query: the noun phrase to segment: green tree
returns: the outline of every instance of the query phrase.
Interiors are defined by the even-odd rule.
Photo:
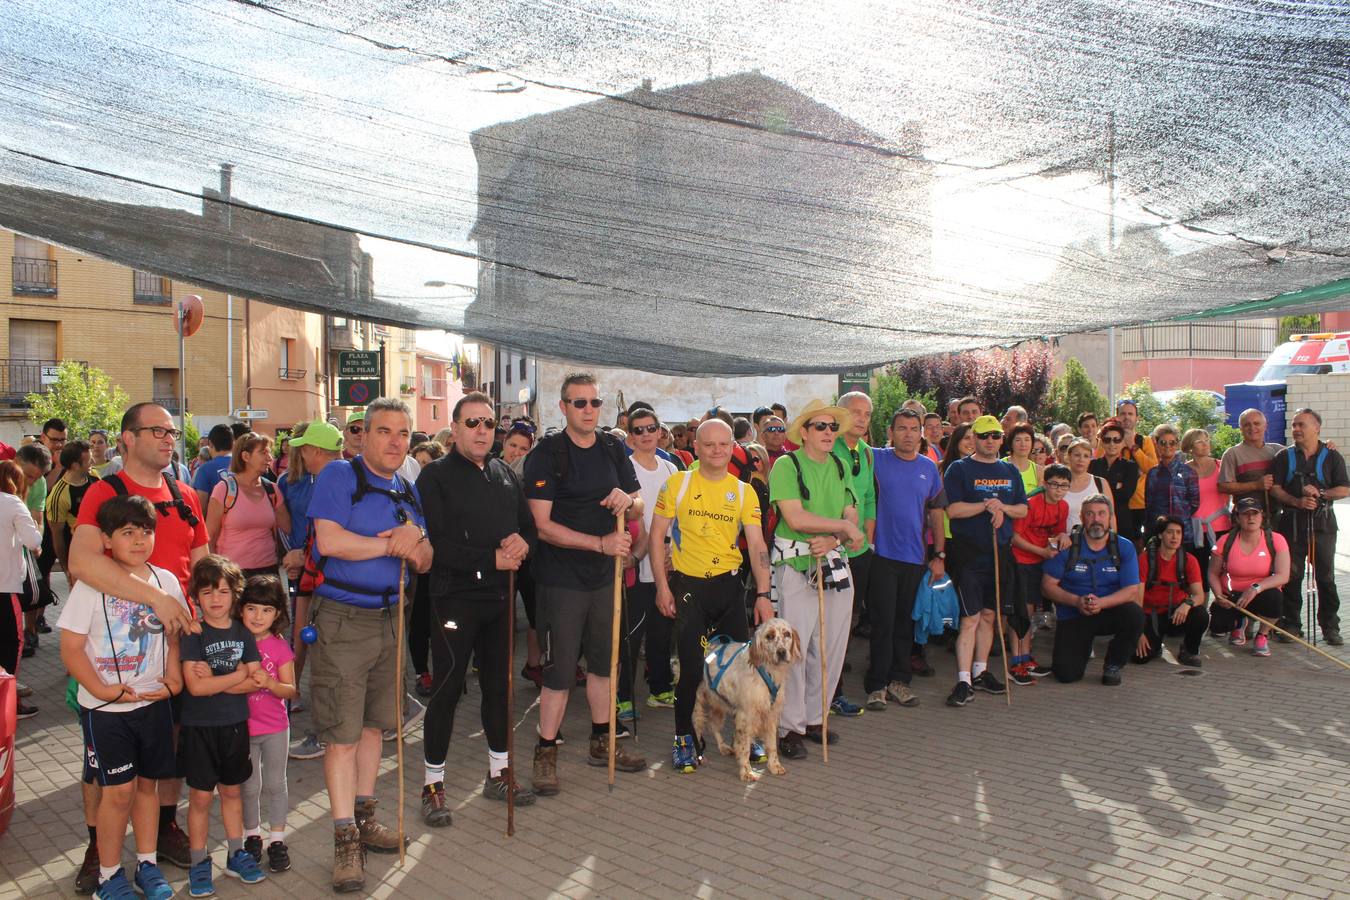
[[[1211,443],[1211,455],[1218,460],[1224,452],[1242,441],[1242,435],[1238,428],[1225,424],[1219,424],[1213,433]]]
[[[1317,332],[1321,330],[1321,318],[1319,314],[1314,314],[1294,315],[1280,317],[1278,325],[1278,343],[1287,342],[1293,334],[1298,333]]]
[[[918,399],[930,411],[934,411],[936,402],[932,392],[920,393],[911,391],[904,380],[897,374],[887,371],[877,375],[871,394],[873,405],[873,413],[871,425],[870,443],[874,446],[884,446],[888,441],[887,432],[894,413],[909,399]]]
[[[25,399],[30,408],[30,417],[37,427],[50,418],[56,417],[65,420],[71,438],[85,438],[92,429],[104,429],[116,435],[123,414],[130,404],[126,394],[114,384],[103,370],[70,360],[60,363],[55,381],[46,392],[29,394]]]
[[[1103,418],[1107,411],[1107,401],[1077,358],[1070,358],[1066,363],[1064,373],[1051,381],[1039,417],[1033,410],[1033,417],[1038,419],[1044,424],[1052,424],[1060,422],[1075,424],[1079,415],[1084,412],[1091,411]]]
[[[184,426],[183,424],[185,445],[189,455],[195,454],[201,437],[199,430],[195,424],[191,413],[184,414]]]
[[[1168,412],[1163,403],[1154,396],[1149,378],[1144,378],[1125,386],[1125,395],[1134,400],[1139,414],[1137,430],[1141,434],[1149,434],[1158,424],[1169,420]]]
[[[1211,393],[1187,388],[1182,390],[1167,404],[1166,419],[1176,425],[1182,433],[1194,428],[1208,429],[1219,424],[1222,418],[1214,406],[1214,398]]]

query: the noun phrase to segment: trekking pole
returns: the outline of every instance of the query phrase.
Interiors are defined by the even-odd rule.
[[[395,682],[396,730],[396,747],[398,782],[398,802],[397,825],[400,869],[404,866],[406,853],[404,812],[405,802],[403,716],[405,623],[405,589],[407,574],[407,560],[401,560],[399,586],[398,622],[396,646],[396,678]]]
[[[818,560],[816,582],[818,597],[819,637],[819,651],[821,669],[822,745],[822,762],[828,766],[828,725],[829,705],[828,672],[826,656],[826,630],[823,579],[823,560]]]
[[[615,782],[617,696],[621,611],[622,573],[623,559],[616,555],[614,559],[614,575],[610,665],[609,678],[609,713],[607,770],[608,788],[611,793]],[[616,514],[616,535],[622,536],[624,529],[624,518],[621,512]]]
[[[1311,644],[1306,640],[1288,631],[1273,623],[1269,622],[1241,607],[1234,604],[1233,609],[1253,620],[1259,624],[1267,624],[1275,631],[1288,637],[1295,642],[1302,645],[1344,668],[1350,671],[1350,665],[1325,651]]]
[[[1320,591],[1317,582],[1315,534],[1314,525],[1315,519],[1312,511],[1310,511],[1307,533],[1308,549],[1306,556],[1309,573],[1306,577],[1309,588],[1307,592],[1308,600],[1307,633],[1313,646],[1317,644],[1318,612],[1318,607],[1320,603]]]
[[[993,525],[991,517],[991,533],[994,558],[994,575],[996,599],[995,605],[997,638],[1001,651],[1000,656],[1003,668],[1006,704],[1011,707],[1012,701],[1012,683],[1009,677],[1008,664],[1008,649],[1004,642],[1004,633],[1001,612],[1001,588],[999,551],[997,527]]]
[[[515,581],[516,575],[515,571],[508,571],[507,643],[506,700],[507,722],[508,729],[506,738],[507,744],[507,822],[506,835],[510,837],[514,836],[514,818],[515,804],[514,795],[515,783],[514,754],[514,727],[513,678],[515,607]]]

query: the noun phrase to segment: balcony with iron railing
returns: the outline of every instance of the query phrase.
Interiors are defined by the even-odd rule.
[[[133,302],[140,304],[157,305],[166,305],[172,303],[172,283],[170,279],[142,271],[134,271],[133,278]]]
[[[57,291],[57,261],[43,258],[12,257],[12,292],[16,294],[37,295],[55,295]]]
[[[154,403],[161,406],[172,415],[179,415],[181,411],[180,409],[179,398],[176,396],[155,396],[152,398]]]
[[[1121,329],[1121,353],[1125,359],[1213,357],[1244,359],[1265,359],[1274,349],[1278,340],[1278,330],[1275,324],[1240,322],[1184,322],[1131,326]]]
[[[283,368],[279,368],[279,379],[286,380],[298,381],[304,379],[307,373],[307,369]]]
[[[422,396],[427,399],[444,399],[447,395],[447,379],[425,376],[421,380],[422,392]]]
[[[11,408],[26,408],[28,404],[25,398],[29,395],[46,393],[50,386],[43,378],[44,369],[50,374],[62,361],[49,359],[0,358],[0,407]]]

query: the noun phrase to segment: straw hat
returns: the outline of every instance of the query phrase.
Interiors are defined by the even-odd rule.
[[[847,410],[838,406],[827,406],[822,400],[812,400],[804,407],[792,421],[787,430],[787,438],[797,445],[803,444],[801,430],[805,423],[821,415],[827,415],[833,418],[839,424],[841,431],[850,427],[852,423],[852,414]]]

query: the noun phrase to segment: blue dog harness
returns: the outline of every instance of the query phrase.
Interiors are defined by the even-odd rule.
[[[732,639],[722,633],[709,639],[707,646],[708,651],[704,658],[705,668],[705,679],[710,689],[729,705],[734,706],[726,697],[720,694],[719,687],[721,680],[734,661],[749,645],[749,641],[735,644],[735,650],[728,656],[727,652],[733,645]],[[769,691],[771,703],[775,701],[780,688],[763,665],[757,665],[756,670]]]

